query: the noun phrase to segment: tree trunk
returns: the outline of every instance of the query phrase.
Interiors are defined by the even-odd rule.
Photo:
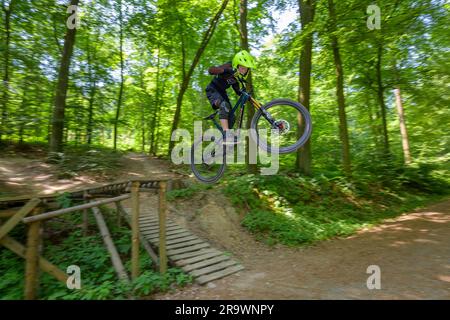
[[[152,121],[150,127],[151,132],[150,135],[150,147],[149,154],[151,155],[155,155],[155,137],[157,121],[158,116],[159,112],[160,90],[160,49],[158,44],[157,70],[156,73],[156,86],[154,102],[155,101],[154,111],[152,114]]]
[[[404,161],[405,165],[409,165],[411,162],[411,157],[410,153],[408,136],[407,131],[404,115],[404,111],[402,103],[400,88],[398,85],[394,90],[394,92],[396,99],[397,112],[399,117],[399,122],[402,141],[402,146],[404,158]]]
[[[55,99],[55,103],[53,111],[52,124],[52,133],[50,141],[50,152],[60,152],[63,148],[62,144],[63,140],[65,104],[68,86],[69,74],[69,69],[74,46],[75,42],[76,28],[68,29],[66,33],[61,62],[58,77]],[[78,5],[79,0],[71,0],[69,5]]]
[[[374,147],[377,153],[378,153],[380,144],[379,141],[379,136],[376,125],[376,118],[374,114],[373,113],[371,102],[366,93],[365,97],[367,114],[369,121],[370,131],[372,136]]]
[[[119,43],[120,65],[120,78],[121,78],[118,98],[115,118],[114,125],[114,142],[113,140],[114,150],[118,149],[117,148],[118,125],[122,103],[124,84],[124,71],[123,48],[123,19],[122,0],[119,0],[119,24],[120,30],[119,39],[120,45]]]
[[[241,49],[249,51],[248,36],[247,21],[247,17],[248,9],[247,11],[248,4],[248,0],[240,0],[240,21],[239,25],[240,45]],[[247,171],[250,173],[257,173],[257,164],[250,164],[250,148],[249,144],[251,139],[248,139],[248,143],[246,145],[246,159]],[[251,103],[247,103],[247,116],[246,127],[250,128],[252,118],[253,118],[255,111]],[[252,78],[252,72],[251,70],[247,80],[247,89],[250,93],[253,89]]]
[[[377,56],[376,70],[377,86],[377,95],[379,103],[381,115],[382,122],[383,142],[383,150],[385,158],[389,158],[390,152],[389,147],[389,143],[387,126],[386,111],[386,107],[384,99],[384,88],[382,84],[381,66],[382,52],[383,48],[381,44],[378,45]]]
[[[90,47],[91,49],[89,38],[88,40],[87,57],[88,61],[89,83],[90,88],[89,93],[88,119],[86,131],[86,141],[89,146],[92,142],[93,128],[94,106],[94,100],[97,88],[95,75],[93,75],[92,66],[96,59],[96,55],[94,50],[94,55],[92,58]],[[95,46],[94,49],[95,51]]]
[[[316,2],[313,0],[300,0],[298,1],[300,12],[301,27],[302,31],[308,33],[304,38],[302,50],[300,57],[300,64],[299,69],[300,73],[299,82],[299,102],[309,110],[310,96],[310,79],[311,71],[312,49],[313,41],[312,30],[309,30],[314,19],[315,7]],[[296,168],[297,170],[306,175],[312,175],[311,166],[311,144],[309,139],[306,144],[297,151]],[[302,119],[298,119],[298,134],[302,133],[304,124],[302,123]]]
[[[328,6],[330,21],[329,29],[330,31],[331,45],[333,53],[336,75],[336,93],[338,106],[339,124],[339,133],[342,146],[342,158],[344,171],[347,176],[351,176],[351,169],[350,150],[345,106],[344,87],[344,77],[342,64],[339,47],[338,39],[335,33],[337,28],[337,22],[335,7],[333,0],[328,0]]]
[[[5,15],[4,26],[5,33],[4,56],[3,84],[2,88],[3,90],[2,105],[0,123],[0,142],[2,141],[2,137],[7,127],[8,110],[9,94],[9,89],[10,75],[9,71],[10,59],[10,52],[11,30],[10,19],[13,8],[16,1],[15,0],[11,0],[9,6],[5,6],[4,2],[2,0],[2,9]]]
[[[141,117],[140,121],[141,131],[141,152],[143,153],[145,152],[146,134],[146,119],[145,115],[149,112],[146,112],[147,101],[145,101],[141,103]],[[144,80],[144,74],[142,70],[140,73],[140,86],[146,96],[148,95],[146,91]]]
[[[183,98],[186,91],[188,87],[190,80],[195,68],[199,61],[202,54],[210,40],[213,34],[222,13],[228,4],[229,0],[224,0],[220,8],[214,17],[211,19],[210,24],[204,35],[201,43],[196,53],[192,63],[187,73],[183,77],[179,92],[177,98],[177,103],[176,110],[174,115],[172,128],[171,132],[175,131],[178,127],[180,119]],[[169,142],[169,147],[168,154],[170,157],[175,142],[170,139]]]

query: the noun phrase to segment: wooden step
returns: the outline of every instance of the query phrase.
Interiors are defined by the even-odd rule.
[[[232,266],[237,264],[237,262],[235,261],[229,260],[227,261],[226,261],[219,263],[200,269],[194,270],[191,272],[189,273],[191,274],[195,277],[200,277],[198,276],[204,275],[217,271],[224,269],[227,267]]]
[[[201,276],[195,279],[195,281],[201,285],[202,285],[208,282],[219,279],[237,272],[242,270],[245,268],[241,265],[234,265],[236,266],[229,267],[220,271]]]
[[[228,260],[231,258],[222,254],[221,255],[213,258],[204,260],[199,262],[187,265],[182,267],[183,270],[187,272],[205,267],[216,264],[217,263]]]
[[[176,262],[176,265],[179,266],[184,266],[195,263],[211,258],[218,256],[223,255],[223,253],[219,251],[215,250],[212,251],[198,256],[197,256],[190,258],[180,260]]]

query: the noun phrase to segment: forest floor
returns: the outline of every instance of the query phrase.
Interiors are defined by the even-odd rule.
[[[353,236],[325,241],[312,246],[292,248],[281,245],[269,246],[255,240],[240,224],[241,217],[230,204],[225,196],[214,188],[197,193],[189,199],[170,201],[169,206],[169,215],[178,222],[209,241],[215,246],[230,253],[245,266],[245,270],[238,273],[202,286],[194,284],[170,293],[152,295],[151,299],[435,299],[450,299],[450,200],[441,202],[424,209],[402,215],[394,219],[390,219],[373,228],[362,230]],[[80,175],[72,179],[58,179],[56,167],[40,159],[17,155],[4,157],[0,155],[0,193],[4,196],[34,193],[46,194],[94,185],[99,182],[92,177]],[[168,177],[178,176],[170,168],[166,161],[135,154],[129,154],[124,158],[123,169],[109,182],[131,178]],[[370,275],[366,269],[373,265],[379,266],[381,274],[381,289],[368,290],[366,282]],[[155,201],[150,197],[147,201]]]

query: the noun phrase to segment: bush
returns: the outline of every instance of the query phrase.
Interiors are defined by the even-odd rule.
[[[233,204],[248,211],[242,221],[243,225],[260,239],[269,244],[281,243],[288,245],[296,245],[309,243],[334,237],[350,235],[359,229],[379,222],[383,219],[391,217],[436,199],[427,189],[422,188],[415,193],[399,189],[394,189],[364,178],[348,180],[342,177],[327,178],[323,175],[311,178],[306,178],[296,175],[286,176],[250,176],[236,177],[225,182],[224,192],[229,198]],[[421,186],[425,185],[426,180],[421,180]]]

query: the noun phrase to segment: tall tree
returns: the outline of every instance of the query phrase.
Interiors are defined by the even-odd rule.
[[[329,22],[329,26],[331,46],[333,53],[336,76],[336,93],[338,106],[339,124],[339,133],[342,146],[342,155],[344,172],[349,176],[351,175],[350,151],[346,113],[345,108],[344,85],[344,77],[343,66],[341,58],[339,44],[337,34],[337,22],[335,5],[333,0],[328,0]]]
[[[398,116],[402,142],[402,147],[404,159],[404,163],[408,166],[411,162],[411,158],[409,146],[409,142],[406,125],[402,100],[400,89],[401,88],[398,84],[394,90]]]
[[[88,115],[86,131],[86,141],[89,145],[92,143],[92,139],[94,122],[94,101],[97,90],[97,79],[94,73],[93,66],[96,59],[96,50],[95,45],[95,41],[93,46],[88,35],[87,47],[86,49],[87,53],[88,75],[89,86],[88,109]]]
[[[177,103],[176,108],[173,119],[171,132],[175,131],[178,127],[179,122],[181,113],[183,98],[188,86],[193,73],[205,49],[214,33],[216,27],[223,12],[228,4],[229,0],[224,0],[221,6],[215,15],[211,20],[208,28],[203,35],[202,40],[198,49],[197,50],[193,60],[187,73],[184,70],[182,73],[182,79],[180,88],[177,97]],[[170,155],[175,143],[175,142],[170,139],[169,144],[169,150],[168,154]],[[183,49],[182,52],[184,62],[185,60],[185,54]],[[184,44],[182,42],[182,49]]]
[[[310,104],[311,63],[312,57],[313,35],[313,25],[316,2],[315,0],[298,0],[298,4],[300,13],[300,17],[302,34],[302,49],[300,57],[299,66],[300,75],[299,76],[299,89],[298,91],[300,103],[309,110]],[[311,143],[309,139],[306,144],[297,151],[296,168],[305,175],[311,175]],[[299,134],[303,129],[302,119],[298,119],[298,128]]]
[[[67,26],[62,56],[58,76],[58,81],[56,89],[55,102],[53,111],[52,126],[52,133],[50,143],[50,152],[60,152],[63,148],[63,143],[64,117],[69,76],[69,69],[75,41],[76,31],[76,27],[71,27]],[[71,0],[69,5],[74,6],[78,6],[80,0]]]
[[[161,84],[160,86],[161,62],[161,54],[160,47],[158,44],[157,53],[157,59],[156,74],[155,83],[156,87],[154,99],[154,105],[155,109],[151,116],[150,133],[150,148],[149,152],[152,156],[156,154],[156,139],[157,119],[160,112],[160,103],[161,99],[160,94],[160,90]]]
[[[5,31],[4,40],[4,63],[3,78],[2,89],[3,93],[2,100],[2,105],[0,123],[0,143],[2,140],[3,132],[7,126],[8,108],[10,85],[10,53],[11,31],[11,14],[15,5],[16,0],[11,0],[9,4],[2,0],[2,10],[4,14],[4,33]]]
[[[248,31],[247,25],[248,5],[248,0],[240,0],[240,15],[239,24],[240,46],[242,50],[251,51],[249,50]],[[247,143],[246,148],[246,157],[247,169],[249,173],[257,173],[257,164],[250,164],[250,150],[249,143]],[[247,128],[250,128],[251,122],[255,112],[253,107],[249,102],[247,105]],[[251,70],[247,80],[246,86],[248,91],[253,91],[252,71]]]
[[[378,101],[379,104],[382,123],[383,143],[383,151],[386,158],[390,156],[389,140],[387,124],[386,107],[384,96],[384,92],[385,88],[383,84],[382,73],[382,65],[383,45],[380,41],[377,46],[377,54],[375,70],[376,72],[376,89]]]
[[[123,95],[124,87],[124,69],[123,46],[123,33],[124,29],[123,22],[123,15],[122,0],[118,0],[119,20],[119,46],[120,68],[120,77],[119,92],[117,101],[116,112],[114,122],[114,129],[113,146],[115,151],[117,148],[117,141],[118,131],[119,119],[122,106]]]

